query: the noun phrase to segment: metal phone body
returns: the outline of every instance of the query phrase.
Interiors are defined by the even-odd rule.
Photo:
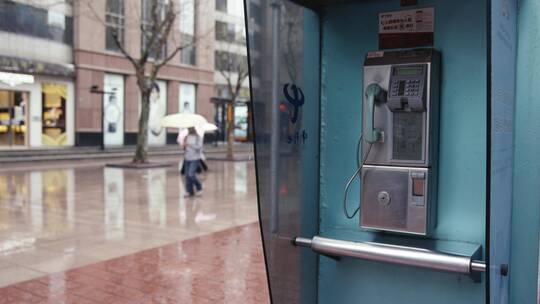
[[[360,226],[363,228],[426,236],[432,231],[436,223],[437,179],[439,119],[439,97],[440,53],[433,49],[418,49],[402,51],[376,52],[367,55],[364,63],[363,96],[363,133],[372,132],[377,134],[377,140],[372,142],[362,140],[362,159],[365,159],[361,172]],[[377,83],[385,93],[375,102],[375,106],[368,107],[366,88]],[[367,130],[368,115],[372,115],[369,127],[373,126],[373,130]]]

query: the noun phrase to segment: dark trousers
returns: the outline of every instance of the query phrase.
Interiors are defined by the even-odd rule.
[[[186,192],[193,196],[194,193],[194,188],[193,190],[194,186],[198,192],[199,191],[202,190],[202,186],[200,182],[197,177],[197,170],[199,166],[199,160],[194,160],[192,161],[184,161],[185,170],[186,188]]]

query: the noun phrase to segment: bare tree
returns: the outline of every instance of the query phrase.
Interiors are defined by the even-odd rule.
[[[134,70],[141,96],[141,109],[138,124],[138,131],[135,155],[134,154],[133,163],[147,163],[148,131],[151,93],[156,85],[156,80],[160,70],[184,49],[193,46],[197,43],[198,38],[194,37],[189,41],[181,41],[175,44],[174,48],[168,48],[169,37],[176,38],[174,27],[177,16],[185,9],[182,7],[178,9],[174,1],[168,0],[145,0],[141,9],[140,23],[140,28],[142,39],[142,43],[139,57],[133,56],[123,43],[122,36],[115,32],[112,34],[115,43],[121,53],[131,64]],[[103,25],[107,24],[94,9],[91,0],[72,0],[86,6]]]
[[[219,51],[216,53],[218,65],[216,67],[225,80],[228,94],[230,98],[229,104],[227,106],[226,124],[227,144],[227,158],[234,158],[234,134],[235,124],[234,107],[242,88],[243,84],[247,78],[249,72],[248,68],[247,57],[236,53],[229,51]],[[237,40],[237,42],[245,47],[245,37],[241,40]],[[243,33],[239,33],[235,36],[240,37],[244,36]]]

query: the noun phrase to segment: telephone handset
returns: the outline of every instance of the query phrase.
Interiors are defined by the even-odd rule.
[[[366,129],[363,133],[363,139],[369,143],[373,143],[383,141],[384,137],[384,133],[379,129],[374,127],[374,116],[375,102],[386,102],[386,91],[381,88],[381,86],[376,83],[372,83],[367,87],[366,92],[367,109],[366,122]]]

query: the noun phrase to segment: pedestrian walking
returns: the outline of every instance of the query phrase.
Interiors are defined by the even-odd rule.
[[[186,192],[185,197],[191,197],[195,195],[200,196],[202,193],[202,185],[197,176],[197,171],[200,170],[200,164],[202,156],[202,150],[203,146],[202,137],[198,135],[194,127],[188,129],[188,135],[184,139],[183,145],[184,151],[184,164],[185,182]]]
[[[206,158],[203,150],[201,152],[200,165],[197,170],[197,173],[204,173],[208,171],[208,166],[206,163]],[[182,128],[184,129],[181,129],[177,137],[177,142],[180,146],[182,149],[184,145],[184,140],[188,134],[188,129],[186,128]],[[201,138],[201,140],[204,144],[204,131],[201,130],[201,131],[196,128],[195,129],[197,133]],[[185,163],[183,163],[180,172],[181,175],[185,175]]]

